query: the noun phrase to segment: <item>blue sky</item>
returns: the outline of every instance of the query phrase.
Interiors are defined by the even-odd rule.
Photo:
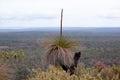
[[[120,27],[120,0],[0,0],[0,29],[9,28],[22,28],[41,27],[59,27],[60,21],[60,11],[62,7],[64,9],[63,26],[66,27]]]

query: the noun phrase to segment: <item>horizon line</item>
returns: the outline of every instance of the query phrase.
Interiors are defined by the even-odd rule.
[[[1,29],[30,29],[41,28],[59,28],[61,27],[54,26],[50,26],[46,27],[48,26],[44,27],[20,27],[19,25],[19,28],[18,27],[6,28],[0,28]],[[120,28],[120,26],[109,26],[103,27],[105,26],[100,26],[94,27],[96,26],[92,27],[86,27],[88,26],[84,27],[80,26],[81,27],[76,26],[76,27],[71,26],[67,27],[69,26],[63,26],[63,28]]]

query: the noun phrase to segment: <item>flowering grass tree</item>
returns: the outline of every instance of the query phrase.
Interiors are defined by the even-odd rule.
[[[59,38],[52,40],[53,41],[49,44],[48,45],[47,53],[46,54],[46,58],[47,64],[53,65],[56,66],[62,66],[63,70],[64,69],[70,68],[73,64],[74,66],[74,59],[71,53],[71,49],[73,49],[74,47],[74,49],[78,47],[77,43],[71,40],[64,37],[63,38],[62,31],[62,22],[63,14],[63,10],[62,8],[61,13],[60,28],[60,34]]]

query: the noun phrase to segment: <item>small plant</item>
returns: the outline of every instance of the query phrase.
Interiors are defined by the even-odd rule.
[[[115,65],[113,67],[113,72],[117,75],[118,75],[119,80],[120,78],[120,67],[119,67]]]
[[[0,58],[7,59],[20,59],[24,57],[24,52],[22,51],[10,51],[12,52],[1,51],[0,54]]]
[[[102,62],[98,61],[97,63],[96,61],[95,67],[100,71],[106,67]]]

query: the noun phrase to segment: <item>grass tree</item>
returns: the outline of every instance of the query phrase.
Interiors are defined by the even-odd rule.
[[[72,66],[70,65],[74,64],[73,57],[70,50],[71,48],[75,48],[76,47],[76,43],[72,41],[71,40],[64,37],[63,38],[62,29],[62,24],[63,14],[63,10],[62,8],[61,13],[60,28],[60,34],[59,38],[52,40],[52,41],[48,46],[46,57],[47,64],[53,65],[56,66],[64,65],[67,66]]]

